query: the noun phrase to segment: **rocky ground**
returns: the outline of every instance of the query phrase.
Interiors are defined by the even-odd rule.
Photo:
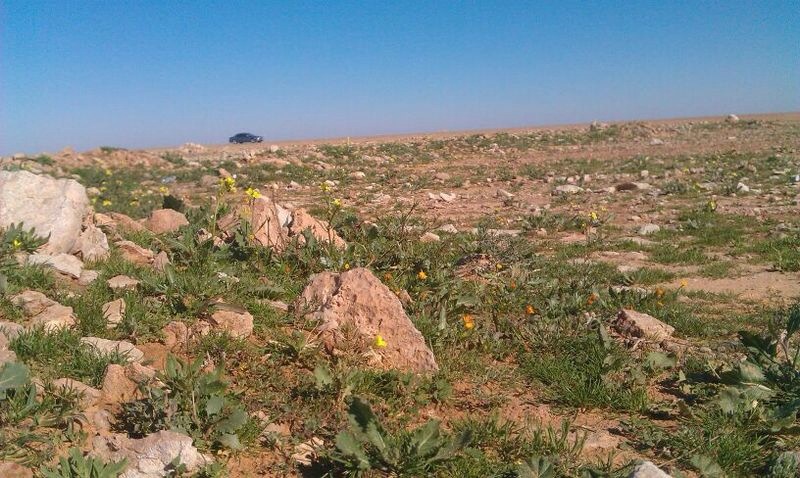
[[[796,411],[800,406],[800,366],[796,334],[800,326],[800,114],[590,125],[574,127],[263,145],[186,146],[141,152],[115,148],[0,158],[0,476],[428,476],[457,477],[634,476],[795,476],[800,460]]]

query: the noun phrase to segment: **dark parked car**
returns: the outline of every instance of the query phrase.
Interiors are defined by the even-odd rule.
[[[249,133],[239,133],[229,138],[229,143],[259,143],[263,141],[263,137],[254,135]]]

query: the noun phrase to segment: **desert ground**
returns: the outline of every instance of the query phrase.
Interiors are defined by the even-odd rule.
[[[83,477],[323,477],[521,477],[797,476],[800,460],[797,414],[800,394],[800,112],[359,138],[129,150],[107,145],[84,153],[73,150],[0,158],[0,476]]]

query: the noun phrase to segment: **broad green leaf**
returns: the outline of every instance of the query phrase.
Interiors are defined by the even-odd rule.
[[[217,395],[213,395],[206,403],[206,412],[208,416],[213,416],[219,413],[222,409],[224,404],[224,400],[221,396]]]
[[[365,470],[371,468],[369,459],[360,444],[352,434],[348,432],[342,432],[337,435],[335,442],[336,448],[343,454],[357,460],[357,465],[359,469]]]
[[[726,475],[720,466],[711,458],[703,455],[694,455],[690,460],[691,465],[697,469],[701,476],[709,478],[724,478]]]
[[[242,408],[238,408],[233,410],[229,416],[216,424],[217,431],[224,433],[232,433],[239,429],[247,423],[248,419],[247,413]]]
[[[648,354],[646,358],[646,363],[649,368],[655,371],[668,369],[675,366],[677,362],[676,358],[666,354],[662,352],[655,351]]]
[[[0,371],[0,393],[4,393],[6,390],[19,388],[27,384],[29,380],[29,373],[28,369],[24,364],[13,362],[8,362]]]

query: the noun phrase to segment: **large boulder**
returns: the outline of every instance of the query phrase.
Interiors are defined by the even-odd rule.
[[[89,201],[84,187],[73,179],[57,179],[44,175],[38,175],[25,171],[0,171],[0,228],[6,228],[14,224],[22,223],[26,229],[34,228],[38,236],[50,238],[43,251],[53,253],[69,253],[73,248],[80,234],[83,221],[89,212]]]
[[[367,269],[357,268],[343,273],[325,272],[312,276],[309,283],[295,304],[295,310],[321,322],[318,329],[328,344],[337,347],[345,338],[344,329],[352,329],[364,343],[370,344],[380,368],[406,370],[421,373],[436,372],[438,368],[434,355],[419,332],[405,313],[402,304],[395,294]]]

